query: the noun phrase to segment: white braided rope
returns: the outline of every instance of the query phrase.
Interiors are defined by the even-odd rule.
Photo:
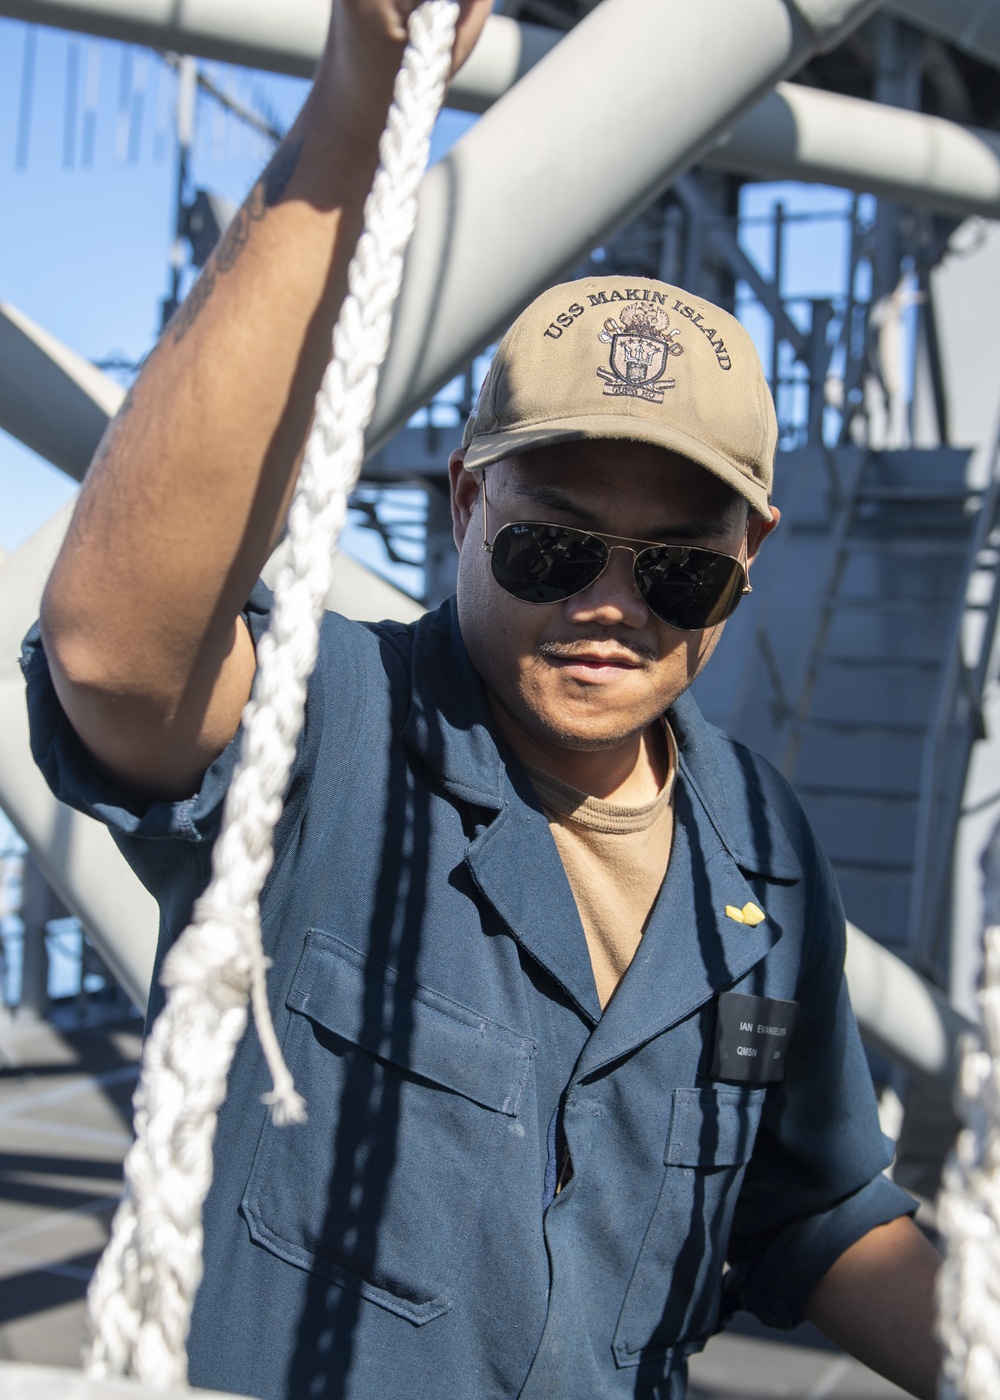
[[[946,1400],[1000,1400],[1000,829],[998,825],[982,859],[986,875],[986,932],[983,953],[983,985],[978,997],[982,1020],[982,1043],[966,1043],[954,1096],[964,1125],[944,1170],[944,1182],[937,1205],[938,1226],[947,1244],[947,1254],[937,1283],[938,1329],[943,1355],[940,1394]]]
[[[272,625],[260,644],[254,693],[245,710],[242,752],[227,798],[210,885],[196,906],[192,922],[166,959],[162,980],[168,990],[166,1005],[147,1039],[135,1101],[136,1140],[125,1161],[126,1190],[88,1294],[88,1372],[93,1378],[130,1374],[159,1389],[186,1382],[189,1316],[202,1273],[202,1208],[212,1178],[212,1145],[231,1060],[246,1027],[248,998],[274,1084],[267,1098],[277,1123],[302,1120],[305,1107],[283,1062],[267,1006],[258,901],[273,858],[272,841],[303,720],[307,681],[315,663],[320,619],[330,584],[333,555],[363,458],[363,435],[373,412],[379,367],[388,348],[392,308],[400,285],[404,252],[415,222],[417,189],[427,161],[431,133],[447,81],[459,8],[455,0],[425,0],[409,19],[409,39],[380,147],[381,163],[365,207],[365,228],[349,269],[349,290],[333,335],[333,358],[324,376],[289,518],[289,553],[276,584]]]
[[[984,982],[979,998],[982,1017],[982,1045],[968,1044],[963,1055],[956,1095],[959,1111],[965,1124],[946,1166],[938,1206],[938,1226],[947,1243],[947,1254],[938,1281],[938,1332],[943,1354],[943,1368],[939,1393],[943,1400],[1000,1400],[1000,923],[986,928]]]

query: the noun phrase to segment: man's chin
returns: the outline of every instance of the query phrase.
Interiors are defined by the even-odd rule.
[[[662,706],[658,704],[659,697],[651,697],[647,690],[638,704],[627,702],[609,706],[609,694],[572,694],[566,704],[566,696],[559,696],[554,703],[531,703],[530,697],[525,697],[525,709],[530,711],[530,721],[539,731],[544,730],[551,742],[557,742],[562,747],[580,752],[607,750],[629,742],[642,733],[664,712],[673,697],[664,697]]]
[[[599,752],[611,750],[632,742],[657,718],[656,714],[633,724],[607,725],[575,721],[564,716],[553,716],[542,713],[532,713],[526,727],[542,743],[572,752]]]
[[[608,752],[633,742],[644,731],[640,730],[636,733],[618,734],[603,737],[585,736],[564,733],[553,734],[548,741],[566,752],[585,753]]]
[[[609,713],[605,706],[565,704],[565,697],[555,698],[530,690],[505,696],[490,693],[491,704],[502,730],[515,749],[520,752],[523,741],[550,752],[585,753],[605,752],[634,743],[664,711],[670,702],[669,696],[661,709],[647,695],[642,707],[622,706]]]

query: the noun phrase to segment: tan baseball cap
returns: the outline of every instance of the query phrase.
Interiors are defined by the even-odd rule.
[[[502,338],[463,436],[466,468],[473,470],[544,445],[580,439],[627,439],[656,445],[679,453],[719,476],[767,519],[777,438],[775,410],[755,347],[743,326],[731,314],[675,286],[639,277],[613,276],[592,278],[555,286],[534,300]]]

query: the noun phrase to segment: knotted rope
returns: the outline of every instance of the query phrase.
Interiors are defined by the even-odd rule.
[[[943,1400],[1000,1400],[1000,827],[996,828],[986,855],[986,920],[983,985],[979,995],[982,1023],[982,1043],[965,1047],[956,1092],[958,1110],[965,1124],[946,1166],[938,1206],[938,1226],[948,1246],[938,1285],[938,1333],[944,1357],[940,1393]]]
[[[193,1301],[202,1276],[202,1209],[212,1178],[212,1143],[232,1057],[245,1029],[249,999],[274,1085],[267,1098],[277,1123],[301,1122],[306,1112],[281,1055],[268,1009],[258,899],[273,860],[273,838],[303,721],[307,683],[317,656],[320,620],[330,585],[333,556],[363,457],[363,434],[373,412],[379,368],[388,348],[392,308],[400,286],[404,252],[415,222],[417,189],[428,158],[431,131],[445,92],[459,7],[455,0],[425,0],[409,19],[409,39],[380,146],[380,167],[365,207],[365,227],[348,272],[349,289],[333,335],[333,355],[316,398],[315,415],[290,513],[288,559],[278,578],[271,627],[259,645],[254,693],[244,712],[242,753],[228,793],[209,886],[195,907],[193,920],[164,962],[167,1001],[146,1042],[135,1100],[135,1142],[125,1161],[125,1193],[88,1294],[89,1375],[131,1375],[162,1389],[186,1382],[186,1344]]]

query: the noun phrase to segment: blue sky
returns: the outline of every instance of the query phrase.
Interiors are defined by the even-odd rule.
[[[23,83],[29,26],[0,19],[0,295],[90,359],[103,359],[113,353],[136,360],[150,348],[158,326],[160,301],[166,291],[174,193],[174,145],[170,118],[176,80],[160,59],[128,47],[36,28],[34,80],[26,151]],[[0,548],[11,551],[74,489],[62,475],[0,433]],[[218,120],[202,98],[195,174],[235,198],[249,183],[264,154],[260,142],[238,137],[231,122],[219,143]],[[273,106],[290,117],[301,100],[301,84],[275,79],[265,85]],[[67,77],[74,62],[78,70],[77,104],[70,104]],[[91,120],[87,120],[88,98],[96,97]]]

